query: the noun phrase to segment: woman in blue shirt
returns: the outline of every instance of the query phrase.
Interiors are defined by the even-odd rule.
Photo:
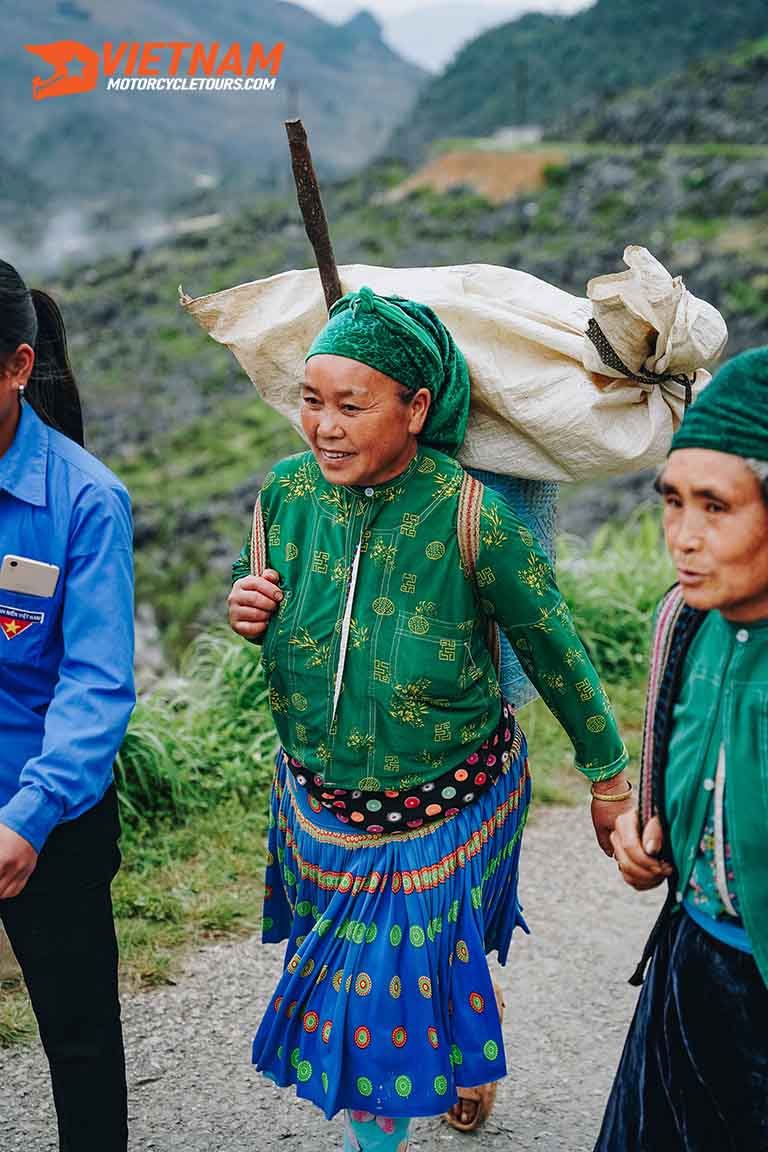
[[[117,983],[117,952],[109,887],[119,864],[119,822],[111,769],[134,703],[132,531],[129,497],[120,482],[82,447],[83,427],[77,390],[68,361],[64,328],[58,308],[44,292],[29,292],[12,266],[0,260],[0,568],[0,645],[0,915],[24,975],[50,1065],[61,1149],[70,1152],[120,1152],[127,1147],[125,1071]],[[29,568],[28,559],[56,567],[44,596],[20,590],[14,574]]]

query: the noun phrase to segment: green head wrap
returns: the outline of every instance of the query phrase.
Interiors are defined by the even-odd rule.
[[[363,363],[394,379],[411,392],[425,386],[431,394],[431,403],[425,425],[420,435],[422,441],[447,454],[456,455],[463,441],[468,421],[470,398],[469,374],[465,360],[449,332],[430,307],[397,296],[383,297],[376,294],[367,286],[357,292],[349,293],[332,305],[328,322],[312,343],[305,360],[319,354],[333,354]]]
[[[687,448],[704,448],[742,457],[768,461],[768,346],[747,351],[736,357],[719,370],[714,378],[689,409],[672,441],[672,451]]]

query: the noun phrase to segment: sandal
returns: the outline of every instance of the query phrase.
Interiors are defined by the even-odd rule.
[[[483,1124],[490,1114],[495,1101],[497,1089],[497,1081],[473,1087],[458,1087],[457,1092],[459,1102],[468,1101],[475,1105],[474,1114],[471,1120],[464,1122],[450,1110],[445,1115],[445,1119],[450,1126],[461,1132],[471,1132],[476,1130]],[[500,986],[494,981],[494,991],[501,1024],[503,1021],[505,1004]]]

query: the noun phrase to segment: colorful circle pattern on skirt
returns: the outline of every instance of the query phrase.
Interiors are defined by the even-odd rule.
[[[278,754],[270,823],[263,933],[264,942],[288,941],[285,969],[253,1042],[253,1064],[281,1086],[294,1085],[298,1094],[315,1102],[329,1117],[344,1108],[393,1118],[438,1115],[456,1101],[456,1088],[498,1080],[506,1074],[503,1041],[486,955],[495,950],[504,964],[514,927],[526,928],[517,899],[519,850],[531,793],[524,737],[517,727],[504,772],[490,789],[454,817],[403,834],[379,835],[346,829],[328,811],[310,808],[308,795],[290,774],[284,752]]]

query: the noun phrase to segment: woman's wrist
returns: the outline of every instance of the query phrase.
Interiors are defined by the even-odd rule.
[[[592,782],[591,789],[592,796],[599,799],[600,795],[610,795],[626,793],[631,791],[631,783],[627,777],[626,770],[623,770],[611,778]]]

